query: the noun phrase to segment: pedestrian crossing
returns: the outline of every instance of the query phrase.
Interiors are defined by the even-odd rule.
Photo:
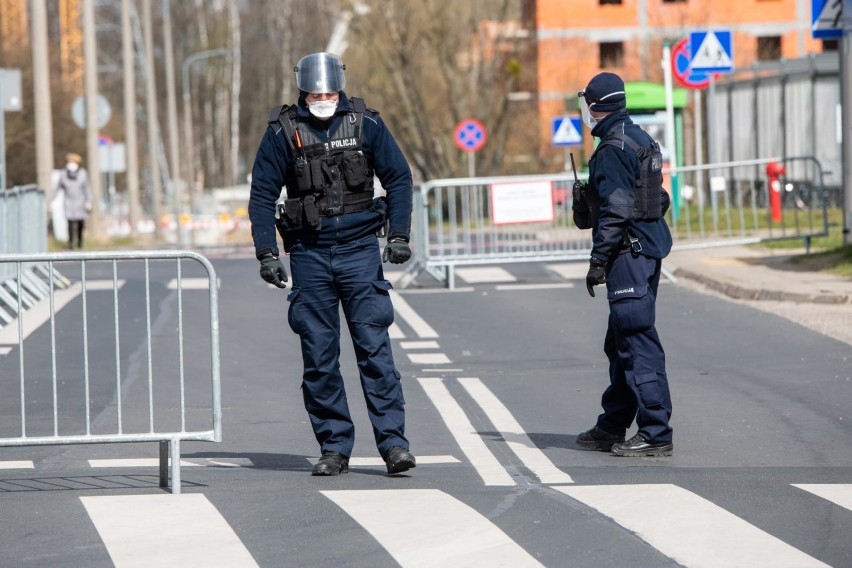
[[[819,551],[805,552],[692,490],[673,484],[550,485],[541,490],[570,498],[561,505],[566,517],[549,519],[565,532],[566,546],[572,535],[592,530],[607,534],[617,529],[632,537],[621,543],[642,542],[678,566],[700,568],[842,568],[848,564],[829,564],[819,557]],[[502,521],[442,488],[322,489],[317,491],[364,530],[363,547],[378,546],[402,568],[445,566],[478,568],[482,566],[533,567],[574,565],[569,555],[562,564],[544,563],[520,544],[528,527]],[[80,495],[80,510],[94,526],[114,566],[120,568],[150,566],[258,567],[250,546],[256,539],[239,538],[248,528],[234,526],[204,493],[160,494]],[[809,502],[817,507],[819,499],[832,503],[839,516],[852,509],[852,484],[791,484],[814,498]],[[304,562],[294,558],[275,565],[302,566]],[[16,522],[26,523],[28,511],[16,512]],[[333,525],[339,529],[343,521],[337,516]],[[235,520],[245,524],[245,514]],[[583,553],[574,545],[574,554]],[[244,502],[250,512],[253,504]],[[46,513],[32,512],[41,518]],[[580,506],[582,515],[574,514]]]

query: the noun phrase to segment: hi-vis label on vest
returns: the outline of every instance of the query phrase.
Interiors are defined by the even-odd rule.
[[[335,139],[331,141],[331,148],[335,149],[338,148],[347,148],[357,146],[358,142],[356,138],[345,138],[341,139]]]

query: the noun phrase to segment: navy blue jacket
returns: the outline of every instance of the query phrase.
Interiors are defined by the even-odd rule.
[[[626,229],[642,246],[640,254],[652,258],[660,259],[668,255],[672,246],[672,238],[664,217],[652,220],[633,219],[635,182],[640,172],[640,162],[636,154],[629,146],[620,147],[600,144],[592,155],[589,164],[589,182],[588,201],[591,212],[593,239],[591,256],[607,262],[621,251]],[[603,141],[614,131],[621,132],[633,139],[641,147],[649,147],[651,137],[630,119],[626,109],[610,113],[595,126],[591,133]]]
[[[275,219],[276,202],[285,183],[287,169],[293,166],[294,159],[283,128],[277,123],[270,123],[259,145],[252,171],[251,189],[248,208],[257,259],[269,252],[279,256],[276,233],[276,222],[287,242],[305,241],[323,246],[354,240],[375,232],[380,228],[386,216],[389,222],[388,238],[402,237],[408,240],[410,236],[412,197],[412,179],[410,167],[392,135],[376,111],[369,109],[364,114],[362,134],[362,150],[386,192],[386,199],[376,199],[370,209],[335,216],[322,217],[322,225],[318,231],[305,224],[298,227],[289,227],[285,218]],[[352,103],[342,90],[334,118],[323,122],[310,115],[303,94],[298,99],[297,116],[306,118],[308,127],[321,139],[327,142],[330,136],[353,109]]]

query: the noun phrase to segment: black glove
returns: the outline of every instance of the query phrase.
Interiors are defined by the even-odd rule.
[[[288,274],[282,262],[271,253],[266,253],[260,260],[261,265],[259,273],[263,280],[280,288],[286,288],[286,282],[288,282]]]
[[[661,189],[661,206],[662,216],[665,216],[670,207],[671,201],[670,197],[668,193],[665,189]]]
[[[590,267],[586,277],[586,284],[587,290],[591,297],[595,297],[595,293],[593,287],[597,285],[601,285],[606,283],[606,279],[605,270],[606,262],[591,256],[590,261]]]
[[[572,211],[580,213],[585,213],[589,212],[589,207],[586,198],[586,191],[588,187],[588,183],[577,180],[573,183],[572,190]]]
[[[409,245],[404,238],[399,237],[395,237],[390,239],[385,247],[383,254],[383,261],[392,263],[393,264],[401,264],[409,260],[412,254]]]

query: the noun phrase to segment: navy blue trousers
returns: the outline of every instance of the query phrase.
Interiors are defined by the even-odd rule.
[[[672,440],[672,429],[669,425],[672,405],[665,365],[665,354],[655,327],[655,305],[661,270],[661,260],[628,253],[621,253],[607,270],[607,295],[610,306],[610,312],[604,346],[604,350],[609,360],[610,385],[602,395],[602,412],[597,421],[598,427],[615,434],[624,434],[635,420],[640,434],[649,442],[666,442]]]
[[[334,451],[350,457],[354,443],[354,426],[351,418],[339,363],[340,347],[340,309],[341,305],[353,343],[361,384],[378,450],[383,457],[392,446],[410,447],[405,436],[404,400],[399,374],[394,364],[388,328],[395,318],[389,292],[392,285],[384,279],[378,240],[374,234],[351,242],[319,247],[297,242],[289,249],[293,286],[288,298],[290,302],[288,318],[291,329],[300,336],[304,368],[302,388],[304,401],[314,433],[322,451]]]

